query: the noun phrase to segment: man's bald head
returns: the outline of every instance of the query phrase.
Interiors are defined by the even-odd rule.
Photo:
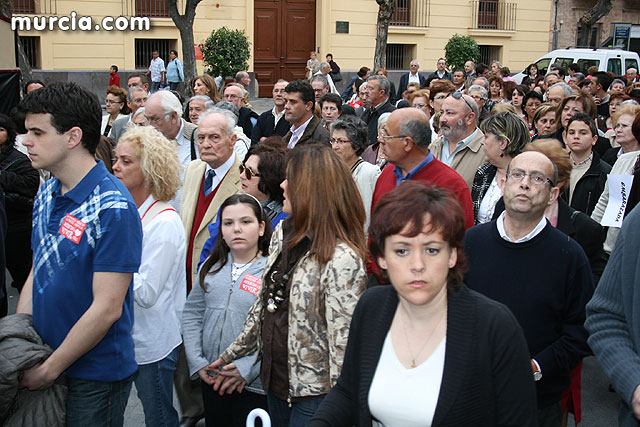
[[[404,108],[393,111],[387,122],[387,129],[390,121],[394,127],[394,122],[398,124],[397,128],[400,134],[411,138],[416,146],[422,149],[427,149],[431,141],[431,132],[429,124],[429,120],[425,113],[419,109],[415,108]]]

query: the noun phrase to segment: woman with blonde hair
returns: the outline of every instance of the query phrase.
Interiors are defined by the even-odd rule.
[[[112,123],[119,118],[124,117],[130,112],[126,102],[127,98],[127,91],[124,89],[117,86],[111,86],[107,88],[105,103],[105,109],[107,114],[102,117],[101,128],[101,134],[105,136],[110,136]]]
[[[270,415],[275,426],[303,426],[315,412],[321,401],[335,383],[341,370],[351,319],[357,300],[364,290],[366,279],[365,259],[366,247],[364,232],[365,211],[355,183],[346,165],[329,147],[308,144],[291,151],[287,168],[287,179],[281,184],[284,191],[284,212],[292,215],[280,223],[273,234],[261,287],[256,302],[250,310],[241,334],[208,369],[214,371],[221,368],[214,389],[224,393],[233,380],[224,380],[233,376],[230,363],[257,350],[261,361],[261,380],[267,395]]]
[[[168,202],[174,198],[181,184],[180,175],[182,168],[178,159],[177,147],[151,126],[132,126],[122,135],[116,149],[116,160],[113,167],[114,175],[122,181],[131,194],[140,214],[143,230],[142,258],[139,270],[133,277],[134,310],[135,322],[132,332],[135,348],[135,358],[139,368],[135,381],[136,388],[143,407],[146,426],[168,425],[179,426],[178,414],[173,405],[173,375],[178,357],[179,347],[182,342],[181,331],[181,317],[186,298],[186,279],[184,268],[186,260],[185,233],[180,217]]]

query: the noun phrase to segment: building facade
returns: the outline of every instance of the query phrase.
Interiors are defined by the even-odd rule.
[[[196,44],[203,42],[213,30],[222,26],[245,30],[252,47],[250,70],[255,72],[263,95],[270,94],[270,85],[279,78],[294,79],[304,75],[304,66],[311,50],[316,51],[321,61],[328,52],[344,70],[356,70],[362,66],[373,66],[378,6],[374,0],[204,0],[198,5],[194,25],[194,37]],[[397,0],[397,7],[389,30],[387,54],[387,69],[407,69],[411,59],[418,58],[422,70],[434,70],[438,58],[444,56],[444,46],[453,34],[471,35],[480,44],[483,61],[499,60],[516,72],[549,50],[553,0]],[[15,16],[38,17],[91,17],[93,27],[107,17],[148,17],[149,29],[74,31],[25,29],[19,31],[28,54],[35,66],[44,70],[107,70],[113,63],[122,70],[147,69],[153,48],[166,60],[170,49],[182,50],[179,34],[168,14],[166,0],[110,0],[78,2],[73,0],[15,0]],[[178,0],[179,11],[184,8],[184,0]],[[199,70],[204,65],[198,60]]]

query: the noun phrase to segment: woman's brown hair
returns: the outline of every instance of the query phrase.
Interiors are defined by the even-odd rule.
[[[310,253],[316,257],[321,264],[325,264],[332,258],[337,244],[343,242],[353,249],[361,259],[365,260],[367,251],[364,233],[365,212],[362,199],[351,174],[341,159],[328,147],[317,144],[297,147],[289,153],[287,164],[288,195],[291,206],[295,234],[291,241],[291,247],[295,246],[306,236],[310,236],[312,241]]]
[[[595,120],[597,112],[597,108],[595,103],[591,95],[584,91],[582,91],[577,94],[570,95],[564,98],[560,104],[557,108],[556,113],[556,125],[558,130],[563,130],[562,125],[562,112],[564,108],[569,101],[577,101],[581,103],[583,107],[584,113],[588,115]]]
[[[120,114],[129,114],[130,110],[127,104],[127,91],[119,86],[113,85],[109,86],[106,92],[107,95],[110,94],[118,97],[119,101],[122,105],[120,112]]]
[[[205,74],[197,76],[193,79],[193,86],[198,79],[206,86],[209,91],[208,95],[215,104],[221,101],[221,97],[220,97],[218,89],[214,79],[208,74]]]

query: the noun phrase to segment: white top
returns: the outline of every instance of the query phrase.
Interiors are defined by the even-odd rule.
[[[132,334],[135,346],[135,359],[138,364],[149,364],[163,359],[182,342],[181,331],[181,323],[182,313],[186,299],[186,277],[184,267],[186,263],[186,240],[184,227],[178,214],[172,210],[160,212],[143,230],[142,256],[139,272],[134,274],[134,323]],[[150,195],[138,209],[141,219],[156,200]]]
[[[234,130],[234,134],[235,134],[237,138],[236,142],[234,146],[234,150],[240,160],[242,161],[244,160],[249,149],[251,145],[251,141],[244,133],[243,128],[239,126],[235,126]]]
[[[633,173],[633,168],[639,154],[638,150],[633,152],[625,153],[617,159],[612,168],[610,174],[615,175],[629,175]],[[608,179],[598,202],[591,215],[591,218],[600,224],[609,201],[609,192]],[[614,247],[621,228],[613,227],[609,227],[603,247],[606,253],[610,254]]]
[[[378,420],[382,426],[423,427],[431,427],[437,405],[442,379],[444,367],[446,343],[446,336],[442,340],[431,356],[416,368],[410,369],[404,367],[398,359],[394,350],[390,334],[388,331],[368,395],[368,404],[372,416]]]
[[[282,119],[284,116],[285,111],[284,109],[279,113],[277,113],[276,108],[274,105],[271,112],[274,117],[274,128],[276,127],[281,118]]]
[[[288,144],[288,148],[293,149],[298,141],[301,137],[306,129],[306,128],[314,116],[312,114],[307,121],[306,121],[296,129],[294,125],[291,126],[290,130],[292,134]]]
[[[376,165],[364,161],[359,164],[352,173],[354,180],[359,191],[364,205],[366,217],[364,227],[365,225],[365,234],[368,234],[368,230],[370,218],[372,199],[378,177],[380,176],[381,172],[380,168]]]
[[[494,177],[492,181],[480,204],[478,212],[478,223],[485,223],[491,221],[495,211],[495,207],[498,201],[502,196],[502,192],[498,185],[497,180],[497,176]]]
[[[111,115],[107,114],[102,116],[101,123],[101,127],[100,134],[103,135],[109,120],[110,116]],[[121,118],[127,117],[127,115],[121,114],[119,114],[116,118],[112,124],[117,120]],[[112,138],[112,128],[109,132],[108,136]]]
[[[503,239],[509,242],[516,243],[522,243],[531,240],[541,232],[545,227],[547,223],[547,218],[543,215],[540,221],[532,231],[518,240],[514,241],[507,235],[504,223],[506,211],[503,211],[496,221],[497,228],[500,235]]]
[[[420,83],[419,75],[417,72],[415,75],[410,72],[409,73],[408,83],[417,82],[415,83]]]

